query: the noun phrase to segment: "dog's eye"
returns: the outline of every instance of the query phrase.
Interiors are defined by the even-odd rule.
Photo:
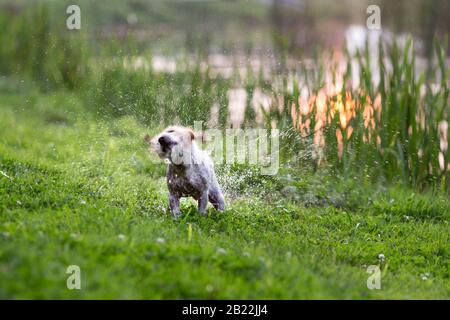
[[[167,133],[173,133],[175,131],[173,130],[168,130]]]

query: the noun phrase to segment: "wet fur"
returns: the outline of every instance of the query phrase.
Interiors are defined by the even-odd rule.
[[[161,133],[153,138],[146,136],[145,140],[152,146],[154,151],[163,159],[167,159],[169,162],[167,173],[167,183],[169,191],[169,207],[175,219],[180,215],[180,198],[190,196],[198,201],[198,211],[202,214],[206,214],[206,208],[209,201],[216,210],[223,211],[225,207],[224,197],[215,175],[212,161],[206,153],[198,148],[195,141],[195,135],[189,128],[179,127],[169,127]],[[161,144],[161,137],[163,140]]]

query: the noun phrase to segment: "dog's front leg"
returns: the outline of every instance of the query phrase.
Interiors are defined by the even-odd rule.
[[[210,188],[209,193],[209,199],[210,201],[213,205],[216,210],[223,212],[225,208],[225,203],[223,195],[219,187],[217,185]]]
[[[198,210],[200,214],[205,215],[206,213],[206,209],[208,202],[208,195],[209,193],[207,189],[206,191],[204,191],[198,201]]]
[[[180,213],[180,198],[176,195],[172,193],[169,193],[169,202],[170,210],[173,215],[175,220],[179,217]]]

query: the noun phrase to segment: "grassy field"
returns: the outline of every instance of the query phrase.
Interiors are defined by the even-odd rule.
[[[144,133],[155,133],[159,128],[145,128],[132,117],[101,119],[87,109],[75,93],[62,90],[47,95],[30,90],[25,92],[2,92],[0,103],[0,298],[251,298],[401,298],[414,299],[431,298],[448,299],[450,295],[449,201],[446,196],[418,194],[405,188],[377,186],[352,177],[342,178],[327,172],[317,173],[281,171],[276,177],[262,179],[248,168],[218,168],[229,206],[223,214],[210,209],[208,217],[198,216],[194,202],[186,201],[182,204],[182,218],[175,222],[166,211],[167,195],[164,178],[165,166],[149,156],[142,138]],[[381,290],[369,290],[366,285],[368,265],[379,265],[382,271]],[[70,265],[79,265],[82,274],[81,290],[68,290],[66,268]]]
[[[284,45],[288,39],[279,38],[281,46],[257,56],[258,47],[271,43],[266,5],[249,1],[243,7],[223,1],[195,5],[173,2],[114,1],[111,5],[83,0],[83,26],[81,31],[68,31],[64,25],[63,5],[48,1],[19,1],[19,5],[1,6],[0,19],[0,69],[0,298],[151,298],[273,298],[450,299],[450,161],[448,145],[450,114],[450,96],[447,42],[437,34],[429,39],[433,43],[426,62],[414,37],[402,39],[379,38],[377,49],[367,44],[354,52],[322,50],[295,60]],[[205,124],[215,116],[214,129],[229,129],[235,110],[243,110],[240,128],[280,129],[280,168],[276,176],[262,176],[256,167],[248,165],[216,165],[218,176],[228,207],[222,214],[209,209],[207,218],[199,215],[193,199],[182,201],[182,217],[175,222],[167,211],[168,201],[164,164],[147,150],[143,135],[156,133],[169,124],[193,125],[196,120]],[[81,267],[81,290],[69,290],[66,285],[69,265]],[[367,289],[368,268],[375,265],[381,269],[381,290]],[[219,32],[214,39],[202,38],[202,30],[213,28]],[[213,59],[213,54],[239,43],[243,46]],[[201,22],[181,32],[192,19]],[[164,71],[154,66],[156,61],[164,67],[175,66]],[[126,26],[126,34],[114,29]],[[235,33],[248,40],[234,38]]]

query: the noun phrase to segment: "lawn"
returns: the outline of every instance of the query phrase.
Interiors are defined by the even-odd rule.
[[[450,205],[447,195],[417,193],[404,187],[372,184],[356,177],[338,177],[327,171],[312,173],[308,171],[294,173],[282,167],[277,177],[265,178],[250,168],[218,168],[220,181],[224,186],[227,203],[227,210],[220,214],[209,208],[208,218],[198,215],[193,201],[182,202],[182,217],[174,222],[167,210],[167,195],[164,164],[148,153],[142,138],[145,133],[155,134],[160,128],[147,128],[130,116],[112,119],[100,117],[86,108],[76,93],[60,90],[47,95],[31,90],[15,92],[1,94],[0,106],[0,298],[129,299],[195,298],[206,299],[322,299],[399,299],[450,299],[449,229]],[[75,264],[81,269],[81,290],[68,290],[66,268]],[[367,269],[372,264],[381,268],[381,290],[367,289]]]

